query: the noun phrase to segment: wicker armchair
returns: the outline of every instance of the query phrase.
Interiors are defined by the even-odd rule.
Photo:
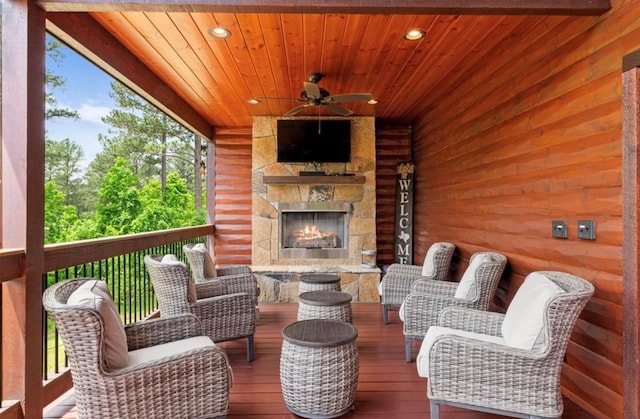
[[[241,265],[228,266],[217,268],[203,244],[190,243],[183,246],[183,251],[188,261],[194,281],[197,283],[214,280],[218,281],[226,287],[226,293],[232,293],[245,292],[254,297],[257,305],[257,301],[260,291],[256,279],[249,266]]]
[[[405,336],[405,342],[406,362],[411,362],[412,356],[412,339],[423,339],[430,327],[436,325],[439,313],[447,306],[460,306],[482,310],[488,310],[496,291],[507,261],[504,255],[494,252],[479,252],[472,255],[469,264],[460,282],[437,281],[426,279],[421,279],[414,282],[411,292],[402,304],[399,314],[403,322],[403,332]]]
[[[447,242],[438,242],[431,245],[426,255],[422,266],[416,265],[407,265],[394,263],[390,265],[380,283],[378,289],[381,299],[383,311],[383,320],[384,324],[388,324],[388,311],[391,306],[399,307],[410,292],[412,284],[417,280],[421,278],[425,278],[433,280],[446,280],[449,273],[451,260],[456,246]]]
[[[255,329],[256,319],[255,298],[247,293],[238,293],[228,294],[225,289],[219,288],[219,281],[208,281],[201,283],[194,283],[190,277],[188,267],[182,262],[169,260],[165,257],[157,255],[147,255],[144,259],[156,296],[161,316],[171,316],[183,313],[192,313],[201,320],[203,333],[211,338],[214,342],[218,342],[243,338],[247,338],[247,361],[253,361],[253,337]]]
[[[594,287],[586,280],[566,273],[556,272],[537,272],[529,275],[514,297],[506,314],[486,312],[456,307],[449,307],[441,313],[438,326],[432,328],[423,342],[417,362],[419,376],[428,377],[427,392],[431,407],[431,418],[439,419],[439,405],[450,405],[508,416],[529,418],[533,417],[558,418],[562,416],[563,406],[560,384],[562,365],[570,336],[581,311],[594,292]],[[526,333],[522,332],[531,326],[535,326]],[[554,286],[560,291],[548,290]],[[508,322],[513,323],[508,327],[504,326]],[[527,334],[527,340],[520,339]]]
[[[79,303],[68,303],[77,295],[76,290],[87,291],[91,284],[106,283],[88,278],[64,280],[47,288],[43,295],[43,304],[50,317],[54,322],[64,345],[74,384],[78,418],[193,417],[224,417],[228,412],[228,396],[231,383],[231,372],[225,353],[215,346],[209,338],[201,335],[199,320],[190,314],[139,322],[123,326],[110,294],[96,307]],[[115,369],[108,366],[107,353],[114,346],[113,337],[123,330],[124,364]],[[110,303],[113,311],[104,311],[105,303]]]

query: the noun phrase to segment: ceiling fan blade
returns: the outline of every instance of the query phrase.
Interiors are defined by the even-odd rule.
[[[267,100],[289,101],[298,102],[302,102],[304,101],[300,98],[296,98],[290,97],[292,98],[278,97],[256,97],[255,99],[262,101]]]
[[[313,105],[309,103],[305,103],[307,104],[300,105],[293,108],[287,112],[286,111],[285,116],[292,116],[298,113],[304,109]]]
[[[373,99],[373,95],[369,93],[354,93],[352,94],[340,94],[329,96],[324,100],[326,101],[338,103],[345,102],[353,102],[368,101]]]
[[[304,82],[304,87],[306,94],[307,98],[312,100],[317,99],[321,99],[322,97],[320,89],[317,84],[309,82]]]
[[[353,111],[342,106],[336,105],[329,103],[324,102],[320,105],[327,108],[333,112],[341,116],[348,116],[354,113],[353,112]]]

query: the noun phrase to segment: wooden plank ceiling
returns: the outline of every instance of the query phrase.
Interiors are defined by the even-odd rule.
[[[358,115],[374,116],[387,123],[411,124],[478,67],[502,54],[500,41],[523,28],[533,28],[546,17],[532,10],[527,14],[366,14],[312,13],[217,13],[197,10],[183,11],[168,7],[162,12],[156,6],[147,10],[97,7],[90,15],[211,124],[219,128],[250,127],[253,115],[282,115],[300,103],[300,95],[311,71],[325,74],[319,85],[331,94],[371,93],[378,103],[373,105],[362,102],[340,103]],[[423,40],[406,41],[402,35],[410,29],[421,29],[428,34]],[[231,37],[221,40],[209,35],[209,29],[220,26],[231,31]],[[321,107],[309,107],[297,116],[336,115]],[[71,10],[78,5],[43,1],[46,10]],[[262,98],[258,104],[249,104],[250,98]],[[574,14],[586,14],[584,9]]]

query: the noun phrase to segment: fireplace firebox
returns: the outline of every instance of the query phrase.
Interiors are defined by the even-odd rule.
[[[343,259],[348,257],[348,224],[350,209],[350,205],[343,205],[339,203],[325,202],[314,202],[310,203],[280,204],[280,217],[279,254],[280,259]]]

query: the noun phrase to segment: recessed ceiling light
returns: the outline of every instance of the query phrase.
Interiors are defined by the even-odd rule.
[[[222,27],[214,27],[216,28],[212,28],[208,31],[210,35],[216,38],[221,39],[225,39],[230,37],[231,36],[231,32],[227,29]]]
[[[407,40],[413,41],[421,39],[425,37],[426,36],[426,32],[420,29],[413,29],[408,31],[404,34],[404,38]]]
[[[371,99],[367,101],[368,104],[373,105],[377,104],[378,102],[379,101],[375,99]]]
[[[259,100],[255,98],[252,98],[247,100],[247,102],[250,104],[255,104],[253,105],[260,103],[260,100]]]

